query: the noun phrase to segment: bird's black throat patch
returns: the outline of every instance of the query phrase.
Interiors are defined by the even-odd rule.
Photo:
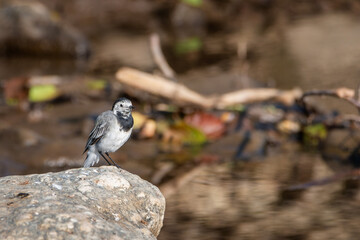
[[[117,113],[117,118],[119,122],[119,124],[123,130],[127,132],[128,131],[132,128],[134,124],[133,117],[132,118],[131,114],[127,117],[125,117],[121,114]]]

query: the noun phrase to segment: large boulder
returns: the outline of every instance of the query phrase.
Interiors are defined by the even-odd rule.
[[[90,53],[90,46],[85,36],[76,29],[64,23],[61,19],[40,3],[33,1],[2,1],[0,4],[0,56],[25,55],[34,56],[47,56],[83,58],[87,58]]]
[[[165,207],[165,200],[158,188],[137,176],[116,168],[107,166],[98,168],[85,168],[73,169],[62,172],[21,176],[8,176],[0,179],[0,216],[1,224],[0,239],[155,239],[159,233],[163,223]]]

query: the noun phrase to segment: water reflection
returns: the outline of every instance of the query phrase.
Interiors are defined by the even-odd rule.
[[[355,223],[360,220],[358,216],[359,180],[352,180],[352,183],[341,181],[302,190],[284,191],[284,187],[301,182],[324,178],[334,173],[318,155],[283,149],[282,152],[273,153],[262,161],[244,163],[236,169],[232,169],[228,164],[206,166],[195,176],[188,181],[185,187],[179,189],[167,198],[167,209],[164,228],[160,235],[159,239],[356,239],[359,233]]]

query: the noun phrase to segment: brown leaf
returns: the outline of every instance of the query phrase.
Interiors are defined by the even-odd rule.
[[[198,163],[203,164],[208,164],[219,163],[221,158],[219,157],[221,156],[210,154],[203,154],[201,155],[197,157],[196,157],[195,161]]]
[[[28,81],[29,79],[26,77],[16,77],[9,80],[4,83],[4,95],[7,102],[10,103],[14,101],[21,104],[28,101],[28,92],[29,94]]]
[[[155,136],[156,130],[156,122],[154,120],[150,119],[146,120],[142,127],[140,132],[139,135],[140,138],[151,138]]]

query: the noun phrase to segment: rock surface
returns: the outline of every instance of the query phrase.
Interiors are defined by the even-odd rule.
[[[0,193],[2,197],[0,201],[0,239],[156,239],[162,226],[165,209],[165,199],[156,187],[137,176],[116,168],[107,166],[98,168],[85,168],[73,169],[62,172],[21,176],[8,176],[0,179]]]
[[[57,17],[48,9],[43,5],[35,1],[3,1],[0,5],[0,53],[8,56],[15,55],[57,56],[81,58],[85,58],[89,56],[90,52],[90,46],[85,36],[73,27],[67,25]]]

